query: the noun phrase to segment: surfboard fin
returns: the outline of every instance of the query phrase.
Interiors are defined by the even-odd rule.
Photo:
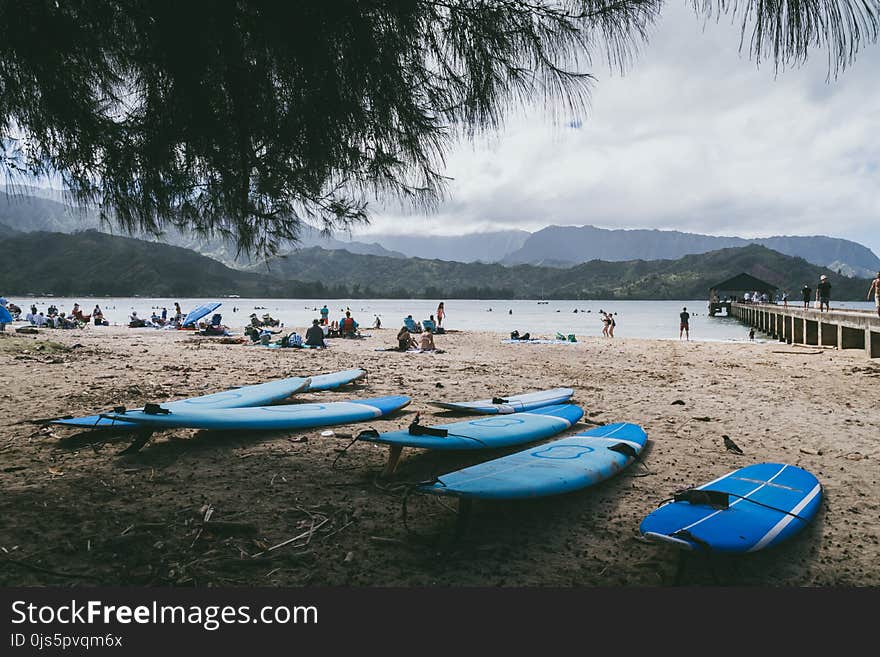
[[[729,497],[728,493],[721,491],[717,491],[694,489],[687,489],[675,493],[672,499],[676,502],[687,502],[691,504],[697,504],[710,506],[717,509],[725,509],[729,508]]]
[[[159,404],[153,403],[146,403],[143,410],[144,414],[157,415],[167,415],[171,413],[171,411],[163,407]]]
[[[433,428],[419,424],[420,416],[417,412],[415,419],[410,424],[408,428],[408,433],[411,435],[428,435],[442,437],[448,436],[448,431],[445,429]]]
[[[608,449],[622,454],[630,458],[637,458],[638,454],[632,446],[626,443],[618,443],[613,445],[608,446]]]

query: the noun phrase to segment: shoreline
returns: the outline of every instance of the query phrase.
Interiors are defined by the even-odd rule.
[[[9,521],[1,542],[7,557],[35,567],[9,566],[0,573],[4,586],[84,583],[130,585],[403,586],[670,586],[679,552],[641,539],[639,521],[675,490],[701,484],[734,469],[762,461],[793,463],[817,475],[826,495],[818,518],[794,539],[773,550],[744,557],[721,573],[721,584],[776,586],[880,586],[880,503],[875,462],[880,456],[880,409],[875,398],[880,366],[853,352],[800,352],[778,341],[736,343],[590,336],[574,344],[505,345],[503,332],[466,332],[435,335],[438,355],[374,351],[392,345],[397,329],[363,329],[374,336],[360,340],[331,340],[328,350],[267,349],[172,331],[102,327],[98,330],[42,330],[38,336],[17,335],[8,329],[0,339],[0,377],[6,432],[0,443],[0,475],[5,491],[2,512]],[[565,436],[608,422],[631,421],[644,427],[651,442],[645,452],[646,471],[636,464],[600,486],[557,498],[477,504],[466,536],[453,542],[454,514],[431,497],[410,496],[406,527],[402,521],[403,482],[419,481],[506,453],[435,453],[406,449],[393,485],[378,481],[387,451],[375,445],[351,442],[342,435],[371,427],[384,431],[405,427],[419,413],[424,424],[465,419],[426,404],[431,400],[467,400],[562,386],[572,387],[585,415]],[[335,401],[390,394],[409,394],[414,401],[400,413],[374,422],[329,428],[338,436],[322,438],[320,429],[268,434],[165,431],[134,455],[120,455],[129,438],[31,424],[36,419],[172,400],[287,376],[324,373],[355,367],[367,369],[367,379],[346,390],[297,395],[296,401]],[[246,557],[294,536],[314,517],[328,520],[308,543],[277,550],[271,561],[255,564]],[[237,530],[230,533],[197,532],[207,509]],[[709,571],[695,562],[684,584],[713,584]],[[746,452],[741,457],[724,449],[721,436],[728,435]]]

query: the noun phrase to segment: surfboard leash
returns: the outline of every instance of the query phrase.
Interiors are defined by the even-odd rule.
[[[379,437],[379,432],[373,428],[370,428],[362,431],[355,435],[352,439],[337,455],[334,459],[331,465],[331,469],[338,470],[349,470],[356,469],[357,466],[352,466],[343,468],[341,467],[337,467],[337,463],[339,460],[347,451],[351,447],[359,440],[365,437]]]
[[[428,435],[436,437],[447,437],[451,436],[470,440],[474,441],[486,448],[490,447],[489,445],[475,437],[452,433],[445,429],[432,427],[420,424],[419,419],[420,419],[418,412],[415,418],[410,424],[407,431],[411,435]]]
[[[657,508],[669,502],[686,502],[691,504],[704,505],[721,510],[729,509],[729,497],[737,498],[782,514],[791,516],[807,524],[808,520],[792,512],[760,502],[751,498],[730,492],[690,488],[675,492],[672,497],[661,501]]]

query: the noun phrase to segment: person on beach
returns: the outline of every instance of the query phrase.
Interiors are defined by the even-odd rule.
[[[610,321],[609,315],[600,309],[600,313],[602,318],[603,325],[603,329],[602,333],[604,337],[609,337],[609,333]]]
[[[374,324],[372,328],[375,329],[381,329],[381,321],[378,315],[376,315]]]
[[[442,326],[443,319],[445,318],[445,309],[444,302],[440,302],[437,309],[436,316],[436,323],[438,328]]]
[[[689,321],[690,315],[687,311],[685,306],[680,314],[680,340],[683,334],[685,335],[687,340],[689,340]]]
[[[812,291],[810,287],[806,284],[804,284],[801,291],[802,293],[803,307],[808,309],[811,298]]]
[[[817,287],[817,296],[820,303],[820,311],[826,310],[830,312],[830,296],[831,286],[827,276],[823,274],[820,277],[820,281]]]
[[[318,319],[313,319],[311,327],[306,332],[306,337],[305,344],[309,346],[316,347],[325,348],[326,344],[324,341],[324,332]]]
[[[878,316],[880,318],[880,271],[878,271],[876,278],[872,282],[869,288],[868,293],[868,299],[869,301],[872,293],[873,293]]]
[[[351,316],[350,310],[346,310],[345,315],[339,322],[339,331],[342,338],[355,338],[358,327],[358,323]]]
[[[436,350],[436,348],[433,339],[433,333],[426,331],[421,335],[419,348],[420,347],[422,351],[432,351]]]
[[[407,351],[411,348],[419,348],[416,342],[412,337],[406,325],[403,325],[397,334],[398,348],[401,351]]]
[[[175,310],[175,320],[178,324],[184,319],[184,315],[178,302],[174,302]]]
[[[609,321],[608,332],[609,337],[614,338],[614,329],[616,325],[616,322],[612,313],[608,313],[607,317],[608,317]]]
[[[409,333],[421,333],[421,326],[417,324],[410,313],[403,321],[404,325],[407,329]]]
[[[324,306],[320,309],[320,313],[321,317],[320,320],[320,324],[324,325],[328,325],[329,321],[329,309],[325,303]]]

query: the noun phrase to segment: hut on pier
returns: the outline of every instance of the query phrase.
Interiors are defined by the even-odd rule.
[[[727,315],[731,315],[731,304],[742,300],[746,293],[751,294],[755,292],[766,293],[772,301],[778,288],[747,273],[743,272],[713,286],[709,292],[709,315],[714,316],[724,310]]]

